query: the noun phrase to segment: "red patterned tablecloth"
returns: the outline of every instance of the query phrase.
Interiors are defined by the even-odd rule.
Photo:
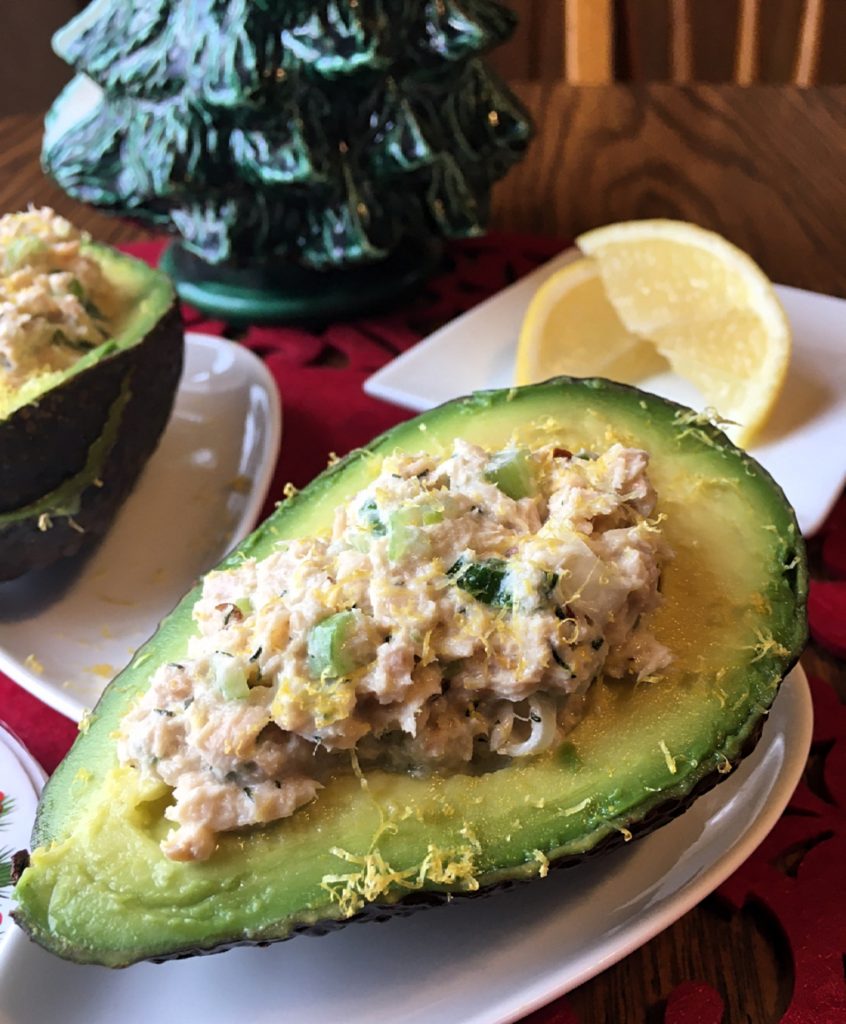
[[[251,327],[239,339],[263,358],[279,386],[284,409],[285,439],[267,505],[281,496],[285,481],[301,486],[325,466],[329,451],[341,455],[408,416],[409,412],[364,395],[361,389],[364,378],[426,334],[528,272],[562,248],[561,242],[536,237],[492,236],[451,246],[441,271],[415,301],[400,309],[351,323],[331,324],[320,330]],[[814,770],[807,772],[783,817],[763,844],[719,890],[737,908],[752,898],[765,905],[780,924],[794,960],[794,990],[784,1021],[790,1024],[825,1024],[846,1021],[846,985],[843,978],[846,938],[846,709],[831,686],[818,679],[811,680],[815,719],[813,750]],[[846,500],[841,499],[815,543],[824,577],[813,581],[809,611],[813,638],[835,656],[846,659]],[[17,733],[48,771],[52,771],[75,737],[75,726],[0,675],[0,717]],[[666,1005],[664,1024],[719,1024],[724,1004],[717,990],[693,978],[673,991]],[[575,1024],[580,1020],[564,998],[531,1016],[531,1024]],[[221,335],[225,326],[186,308],[185,317],[188,328]],[[140,243],[126,248],[154,263],[162,247],[157,243]]]

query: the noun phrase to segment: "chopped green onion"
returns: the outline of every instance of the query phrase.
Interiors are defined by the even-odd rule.
[[[448,570],[447,575],[452,578],[455,585],[481,602],[496,607],[511,607],[513,603],[513,596],[507,585],[508,565],[504,560],[493,558],[478,562],[470,562],[460,557]]]
[[[493,483],[505,494],[515,500],[532,495],[536,490],[536,472],[534,460],[526,449],[507,449],[492,456],[486,466],[484,475],[486,480]]]
[[[386,527],[382,520],[376,503],[374,499],[370,499],[359,509],[359,519],[364,526],[372,533],[377,536],[383,536],[386,532]]]
[[[26,265],[31,257],[46,250],[46,243],[41,239],[34,236],[29,236],[12,240],[7,247],[3,259],[5,273],[12,273]]]
[[[318,623],[310,630],[307,641],[307,654],[308,670],[311,677],[317,679],[335,679],[345,676],[372,660],[372,654],[366,633],[363,613],[356,609],[349,609],[330,616]]]
[[[233,656],[220,652],[215,652],[211,659],[214,686],[226,700],[241,700],[248,697],[250,690],[247,680],[247,675],[243,667]]]
[[[478,562],[470,562],[461,557],[451,566],[447,573],[457,586],[478,600],[494,607],[513,608],[516,604],[522,611],[533,610],[538,606],[538,593],[543,601],[548,600],[558,582],[558,574],[548,571],[540,573],[540,586],[536,583],[537,576],[530,577],[531,589],[524,594],[523,576],[519,565],[511,564],[501,559],[492,558]]]
[[[443,521],[444,515],[443,510],[430,505],[411,505],[391,513],[388,520],[388,556],[391,561],[397,561],[410,555],[425,557],[430,553],[431,547],[429,537],[420,528],[424,526],[434,525]]]

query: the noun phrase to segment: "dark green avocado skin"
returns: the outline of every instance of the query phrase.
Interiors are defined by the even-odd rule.
[[[49,435],[56,435],[57,450],[72,460],[54,486],[73,474],[70,464],[78,471],[84,466],[89,449],[103,431],[111,408],[126,383],[129,393],[115,441],[109,451],[99,477],[102,486],[90,485],[82,494],[79,512],[72,517],[56,516],[47,530],[40,528],[37,516],[17,520],[0,529],[0,580],[8,580],[75,554],[106,532],[155,448],[170,416],[183,365],[184,344],[181,317],[175,304],[137,345],[115,353],[96,366],[97,373],[86,372],[72,378],[39,401],[37,423],[48,422]],[[76,430],[90,432],[94,422],[98,426],[79,458]],[[56,461],[52,458],[42,463],[44,479]],[[71,412],[78,409],[84,427]],[[37,447],[43,451],[43,434],[38,438]],[[53,419],[51,405],[59,410]],[[64,446],[62,434],[70,438]]]
[[[97,374],[83,373],[73,377],[42,395],[36,402],[18,409],[0,424],[0,479],[4,482],[0,492],[0,513],[23,507],[55,489],[66,479],[83,469],[89,449],[103,431],[109,408],[119,395],[123,378],[127,371],[126,351],[100,361]]]

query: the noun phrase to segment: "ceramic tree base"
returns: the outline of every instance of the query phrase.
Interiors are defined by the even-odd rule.
[[[415,240],[400,247],[385,260],[341,269],[313,270],[282,261],[263,267],[240,268],[206,263],[176,243],[170,245],[162,255],[160,265],[171,277],[181,299],[208,315],[235,325],[254,323],[318,323],[353,317],[397,303],[414,292],[437,267],[442,249],[440,243],[430,240]]]

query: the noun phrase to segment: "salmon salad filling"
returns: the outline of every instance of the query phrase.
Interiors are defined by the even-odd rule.
[[[88,237],[47,207],[9,214],[0,218],[0,386],[9,389],[17,388],[34,376],[68,369],[86,353],[104,342],[109,337],[109,328],[101,307],[109,287],[96,261],[85,254],[81,247]]]
[[[574,453],[550,446],[492,451],[458,440],[448,455],[398,453],[385,458],[378,476],[337,511],[329,534],[281,542],[269,556],[207,575],[193,614],[197,627],[184,660],[157,668],[145,693],[121,721],[118,759],[173,789],[166,816],[176,824],[161,844],[166,856],[176,860],[204,860],[213,853],[220,833],[285,818],[312,799],[330,775],[358,763],[415,773],[487,771],[555,747],[583,716],[589,688],[599,675],[649,679],[668,665],[671,655],[650,633],[643,616],[658,606],[662,566],[669,556],[644,451],[615,444],[602,453]]]

